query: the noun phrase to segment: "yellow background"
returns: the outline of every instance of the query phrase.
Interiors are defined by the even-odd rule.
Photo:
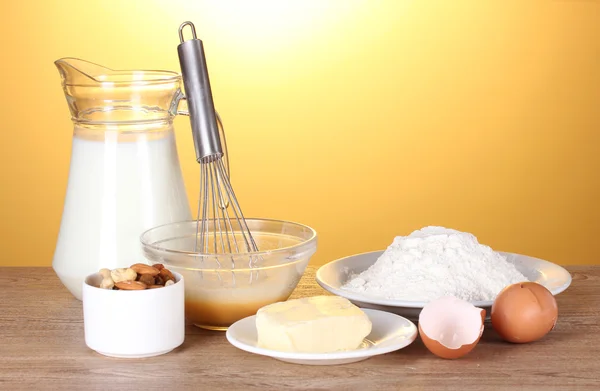
[[[314,263],[319,264],[353,253],[385,248],[394,237],[428,225],[441,225],[471,232],[495,249],[528,254],[563,264],[599,263],[600,210],[600,4],[595,1],[256,1],[70,1],[1,1],[2,68],[0,149],[2,184],[0,199],[2,247],[1,265],[50,265],[59,228],[69,166],[72,125],[53,60],[71,55],[111,67],[179,70],[176,48],[178,43],[177,28],[182,21],[193,20],[205,45],[216,105],[225,122],[231,155],[232,179],[246,215],[299,221],[315,228],[321,237]],[[198,182],[188,118],[177,118],[178,149],[192,206],[197,200]]]

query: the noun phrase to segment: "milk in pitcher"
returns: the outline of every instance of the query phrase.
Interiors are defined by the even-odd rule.
[[[54,268],[62,282],[77,298],[81,299],[81,285],[84,277],[103,268],[127,267],[134,263],[146,261],[142,254],[139,237],[145,230],[164,224],[192,219],[178,158],[174,132],[172,126],[152,132],[134,132],[112,131],[94,132],[76,126],[73,139],[69,178],[61,226],[53,262]]]

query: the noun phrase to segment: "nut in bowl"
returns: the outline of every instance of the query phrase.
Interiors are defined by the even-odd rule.
[[[209,248],[216,248],[215,253],[197,251],[198,226],[196,221],[189,221],[165,225],[146,231],[141,238],[144,254],[151,263],[162,263],[167,268],[183,275],[186,281],[185,290],[185,317],[198,327],[215,330],[225,330],[236,321],[255,314],[259,308],[288,298],[297,285],[312,255],[316,252],[317,242],[317,234],[312,228],[298,223],[264,219],[246,219],[247,224],[260,251],[256,252],[224,253],[219,251],[221,246],[211,242]],[[233,226],[229,234],[234,238],[236,231],[236,221],[232,221]]]
[[[156,264],[151,266],[146,264],[136,263],[127,268],[119,268],[111,270],[104,268],[99,271],[103,278],[100,284],[100,288],[118,290],[135,290],[154,289],[168,286],[175,283],[175,278],[171,271],[166,268],[161,264]]]
[[[138,273],[130,267],[116,272],[113,277],[120,281],[114,282],[111,270],[105,269],[86,277],[83,283],[82,299],[83,303],[85,336],[86,345],[102,355],[125,358],[151,357],[167,353],[183,343],[185,335],[184,296],[184,279],[179,273],[171,272],[172,278],[159,287],[150,286],[139,280],[149,273]],[[108,277],[115,285],[110,287]],[[134,278],[129,270],[136,274]]]

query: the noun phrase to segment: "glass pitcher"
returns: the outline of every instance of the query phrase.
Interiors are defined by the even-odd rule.
[[[68,183],[59,234],[53,259],[53,268],[62,282],[77,299],[81,300],[82,282],[86,276],[103,268],[127,267],[138,262],[146,263],[139,240],[141,233],[148,229],[165,224],[192,219],[176,148],[173,120],[176,114],[187,114],[186,100],[181,90],[182,81],[178,73],[167,71],[121,71],[109,69],[80,59],[64,58],[55,62],[62,79],[62,84],[74,125],[74,129]]]

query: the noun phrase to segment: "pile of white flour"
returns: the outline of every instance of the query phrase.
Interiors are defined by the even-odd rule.
[[[504,256],[493,251],[490,247],[479,244],[476,237],[471,234],[441,227],[428,227],[415,231],[406,237],[398,236],[393,242],[371,267],[358,275],[354,275],[343,285],[342,289],[374,297],[398,300],[417,301],[429,301],[445,296],[453,296],[468,301],[493,300],[504,287],[511,284],[527,281],[526,277],[519,272]]]

